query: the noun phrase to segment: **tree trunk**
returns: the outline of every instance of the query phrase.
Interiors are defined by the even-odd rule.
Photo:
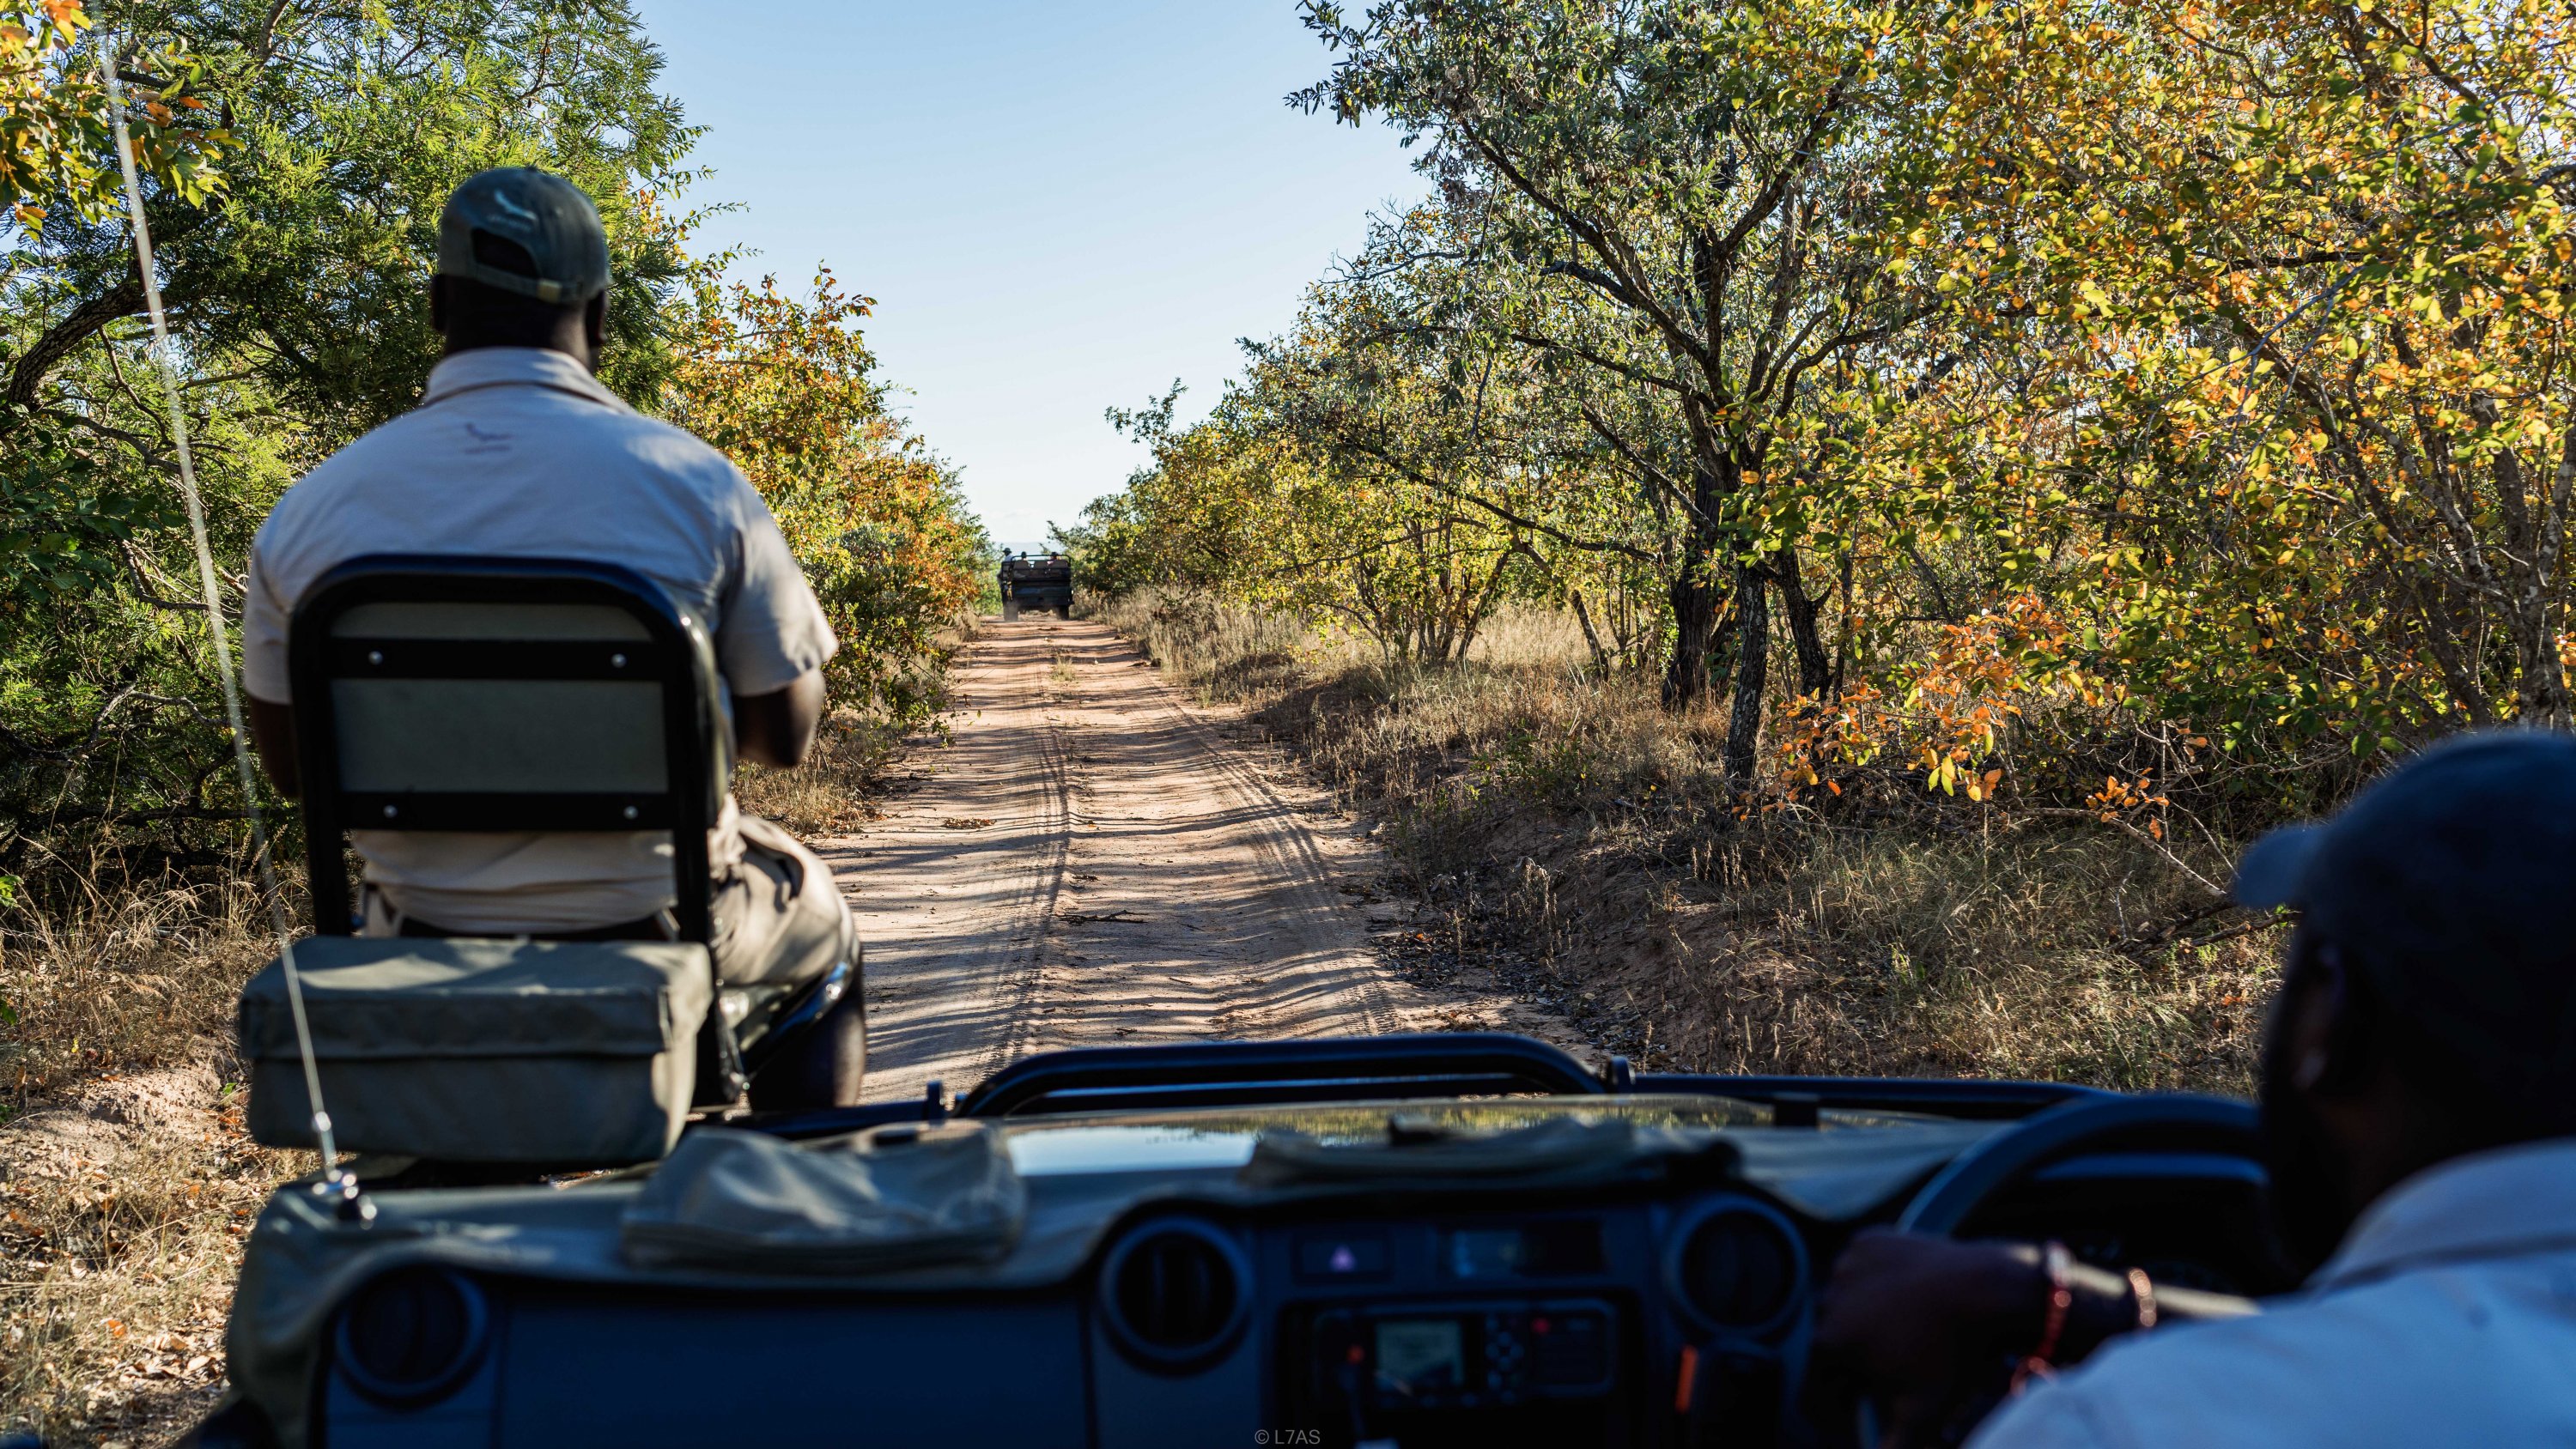
[[[1611,660],[1592,621],[1580,589],[1569,589],[1568,594],[1569,603],[1583,634],[1597,673],[1606,679],[1612,672]]]
[[[1693,449],[1704,460],[1695,467],[1692,506],[1683,521],[1682,561],[1667,592],[1676,631],[1662,694],[1663,705],[1676,712],[1694,707],[1709,695],[1711,680],[1709,664],[1724,596],[1717,579],[1722,560],[1731,557],[1733,540],[1718,526],[1719,502],[1735,481],[1725,470],[1725,461],[1703,430]]]
[[[2565,729],[2576,722],[2576,700],[2571,698],[2560,640],[2565,608],[2557,568],[2567,546],[2565,506],[2570,485],[2576,485],[2576,429],[2571,429],[2558,466],[2538,481],[2526,474],[2520,458],[2511,447],[2500,451],[2492,464],[2492,480],[2506,525],[2509,548],[2505,551],[2506,621],[2516,649],[2516,722],[2536,728]],[[2480,395],[2471,410],[2481,423],[2494,423],[2501,417],[2491,398]]]
[[[1856,627],[1853,605],[1856,550],[1846,542],[1841,556],[1838,589],[1840,608],[1840,629],[1832,666],[1829,698],[1838,700],[1843,690]]]
[[[1666,708],[1677,711],[1689,708],[1707,696],[1710,680],[1708,661],[1718,613],[1718,600],[1710,578],[1711,564],[1704,559],[1687,563],[1677,572],[1668,592],[1676,633],[1661,695]]]
[[[1819,602],[1804,589],[1797,551],[1793,545],[1780,551],[1770,573],[1781,590],[1783,606],[1796,654],[1801,694],[1822,700],[1833,687],[1833,661],[1821,638]]]
[[[103,292],[81,302],[39,336],[17,357],[1,395],[15,409],[31,408],[38,399],[43,382],[53,368],[80,345],[112,323],[142,308],[143,292],[138,276],[121,280]]]
[[[1729,779],[1739,785],[1749,784],[1754,775],[1767,681],[1769,628],[1767,587],[1761,571],[1745,567],[1738,570],[1735,579],[1739,645],[1731,713],[1723,753],[1723,767]]]

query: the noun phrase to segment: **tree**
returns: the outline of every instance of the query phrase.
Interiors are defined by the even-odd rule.
[[[1477,246],[1579,290],[1588,307],[1497,308],[1482,322],[1520,345],[1652,395],[1664,417],[1644,428],[1594,407],[1583,420],[1664,498],[1680,537],[1669,593],[1674,632],[1666,680],[1667,702],[1687,707],[1705,696],[1722,623],[1740,638],[1727,756],[1730,774],[1749,778],[1768,684],[1769,596],[1780,596],[1806,691],[1832,685],[1794,524],[1762,511],[1762,484],[1782,448],[1807,429],[1821,372],[1838,360],[1889,348],[1935,309],[1909,275],[1882,267],[1872,245],[1889,205],[1881,179],[1909,168],[1890,160],[1921,143],[1931,59],[1954,34],[1933,6],[1632,4],[1572,8],[1536,0],[1385,0],[1354,23],[1330,0],[1307,0],[1307,24],[1342,56],[1330,78],[1291,100],[1353,121],[1378,113],[1432,147],[1426,164],[1478,201]],[[1657,460],[1665,433],[1679,441],[1669,469]]]
[[[67,205],[83,218],[93,220],[118,208],[121,179],[98,46],[84,56],[77,47],[91,22],[79,0],[8,0],[0,5],[0,204],[22,229],[42,226],[49,203]],[[166,43],[155,50],[128,49],[115,58],[131,99],[127,122],[140,172],[183,199],[201,203],[224,183],[216,163],[232,138],[203,120],[207,102],[192,90],[197,70],[183,47]]]
[[[953,474],[901,425],[886,406],[887,387],[858,328],[873,300],[846,292],[825,268],[802,299],[788,295],[768,276],[756,286],[701,277],[676,340],[670,417],[731,456],[765,496],[844,645],[827,673],[835,702],[906,722],[936,707],[941,632],[977,595],[986,545],[982,530],[966,511]]]
[[[2571,252],[2569,18],[2563,9],[2514,0],[2346,6],[2273,0],[2218,7],[2169,0],[2112,14],[2066,4],[2027,5],[2042,33],[1959,72],[1961,113],[1985,117],[1995,165],[1927,207],[1926,234],[1947,288],[2026,301],[2037,320],[2019,339],[2044,385],[2033,400],[2034,478],[2095,527],[2083,541],[2098,655],[2174,716],[2203,719],[2235,741],[2330,739],[2363,755],[2463,725],[2576,723],[2568,685],[2568,518],[2576,484],[2576,375],[2569,371],[2565,267]],[[1968,250],[1961,229],[2007,238],[2002,249]],[[2045,74],[2045,103],[2028,104],[2033,70]]]

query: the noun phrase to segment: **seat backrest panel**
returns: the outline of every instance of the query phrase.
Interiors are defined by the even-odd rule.
[[[537,602],[384,601],[359,604],[346,610],[334,621],[333,637],[421,638],[425,639],[614,640],[649,641],[651,634],[640,621],[619,609],[598,605]]]
[[[338,838],[346,830],[479,833],[671,831],[681,936],[708,940],[706,830],[722,811],[729,767],[720,673],[704,626],[654,581],[613,563],[537,558],[375,555],[340,564],[299,599],[289,633],[301,777],[329,788],[307,789],[308,859],[318,930],[344,931],[348,880]]]
[[[331,681],[342,790],[369,793],[435,792],[532,793],[574,792],[659,793],[669,788],[661,687],[654,681],[471,679],[337,679]]]

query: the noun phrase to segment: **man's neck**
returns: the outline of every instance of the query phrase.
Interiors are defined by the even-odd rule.
[[[511,349],[548,351],[564,355],[595,375],[597,370],[595,355],[584,340],[556,338],[543,341],[527,339],[475,338],[461,339],[450,337],[444,340],[442,357],[453,357],[469,352],[507,348]]]

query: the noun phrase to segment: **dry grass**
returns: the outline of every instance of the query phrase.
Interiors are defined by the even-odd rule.
[[[806,763],[789,771],[743,763],[738,766],[733,784],[739,809],[769,818],[802,839],[847,834],[876,816],[866,801],[876,793],[885,769],[907,741],[922,732],[858,710],[840,709],[824,721]],[[943,634],[939,659],[925,668],[944,669],[944,660],[973,639],[976,625],[972,616],[960,615]]]
[[[1545,611],[1506,611],[1458,668],[1390,666],[1361,648],[1207,601],[1137,597],[1090,604],[1202,698],[1241,703],[1359,809],[1380,816],[1397,866],[1456,920],[1473,948],[1530,959],[1596,1034],[1651,1065],[1721,1071],[2028,1076],[2120,1086],[2246,1090],[2277,942],[2265,932],[2194,944],[2194,930],[2216,935],[2232,921],[2147,847],[2085,822],[1895,803],[1830,821],[1786,812],[1741,819],[1715,764],[1724,713],[1676,717],[1658,708],[1654,681],[1592,675],[1577,627]],[[2216,846],[2197,865],[2224,877]]]
[[[0,992],[16,1017],[0,1034],[9,1072],[9,1121],[0,1131],[0,1425],[45,1433],[55,1444],[157,1443],[211,1404],[222,1380],[221,1333],[243,1237],[260,1202],[282,1178],[311,1167],[310,1158],[261,1150],[243,1136],[230,1025],[238,987],[269,954],[266,916],[247,887],[133,886],[94,890],[43,914],[21,907],[0,920]]]
[[[904,730],[843,712],[825,723],[805,764],[785,770],[745,764],[737,769],[734,788],[740,810],[772,819],[802,839],[850,833],[874,815],[865,801],[906,737]]]

